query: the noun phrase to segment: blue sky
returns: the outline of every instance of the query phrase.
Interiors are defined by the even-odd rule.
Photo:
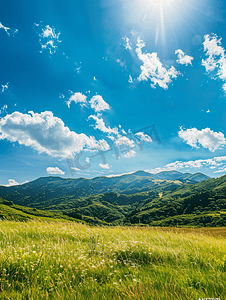
[[[1,3],[0,20],[0,166],[0,185],[11,185],[33,180],[39,177],[54,175],[65,177],[85,177],[89,178],[102,175],[113,175],[145,170],[154,173],[164,170],[175,170],[194,173],[201,172],[213,177],[223,176],[226,171],[226,54],[226,5],[224,1],[202,0],[115,0],[61,1],[55,0],[26,1],[20,2],[12,0]]]

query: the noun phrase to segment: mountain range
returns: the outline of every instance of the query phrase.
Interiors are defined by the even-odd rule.
[[[66,179],[59,177],[44,177],[22,185],[8,187],[0,186],[0,196],[6,203],[10,203],[10,207],[29,214],[42,215],[48,214],[54,216],[85,221],[89,223],[110,225],[125,224],[134,224],[158,226],[181,226],[185,225],[194,226],[220,226],[224,225],[226,213],[226,176],[215,179],[200,173],[193,174],[174,171],[167,171],[156,174],[152,174],[142,171],[134,172],[136,173],[109,177],[98,177],[90,179],[83,178],[73,179],[72,178]]]

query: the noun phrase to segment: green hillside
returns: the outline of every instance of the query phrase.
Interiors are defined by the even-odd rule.
[[[196,176],[189,174],[195,180],[187,179],[187,173],[184,179],[184,173],[173,171],[163,172],[156,174],[147,173],[143,171],[140,171],[133,174],[119,176],[110,178],[106,177],[99,177],[91,179],[80,178],[78,179],[65,179],[58,177],[48,177],[40,178],[36,180],[22,185],[9,187],[0,186],[0,197],[21,205],[29,206],[35,203],[46,203],[53,199],[73,196],[75,198],[86,197],[90,195],[94,195],[112,192],[128,195],[146,191],[152,191],[161,192],[164,190],[168,190],[172,191],[181,186],[196,183]],[[202,174],[204,180],[210,178],[203,174]]]
[[[66,221],[80,221],[75,219],[68,216],[62,214],[44,210],[39,210],[35,208],[31,208],[23,206],[16,205],[11,201],[10,201],[0,198],[0,219],[3,220],[25,221],[32,220],[42,220],[51,221],[55,220]]]
[[[207,179],[204,174],[198,173],[193,175],[188,173],[183,174],[175,171],[169,172],[162,172],[158,174],[151,174],[141,171],[132,174],[112,178],[102,177],[90,179],[78,178],[80,179],[64,179],[57,177],[53,177],[41,178],[32,182],[19,186],[9,187],[0,187],[0,192],[1,196],[9,201],[13,201],[14,205],[7,208],[19,210],[20,213],[28,214],[27,219],[34,217],[60,218],[83,221],[94,224],[116,225],[131,224],[140,224],[155,226],[226,226],[226,175],[216,179],[212,178]],[[25,216],[22,214],[20,218]]]

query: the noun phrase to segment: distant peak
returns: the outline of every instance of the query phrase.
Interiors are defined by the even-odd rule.
[[[149,176],[154,174],[151,174],[151,173],[140,170],[135,172],[134,171],[133,175],[142,176]]]

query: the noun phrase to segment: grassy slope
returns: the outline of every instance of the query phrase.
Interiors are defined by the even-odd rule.
[[[226,299],[225,283],[226,279],[225,257],[226,249],[225,239],[211,237],[198,230],[189,229],[182,231],[177,229],[168,231],[159,229],[123,227],[108,228],[92,227],[78,223],[24,222],[1,221],[0,226],[0,299],[20,300],[25,299],[117,299],[151,299],[156,300],[214,298]],[[226,229],[221,228],[221,232],[226,233]],[[216,234],[216,228],[212,234]]]
[[[18,205],[13,204],[8,201],[1,198],[0,199],[0,219],[5,220],[3,219],[18,221],[38,220],[55,221],[53,220],[60,221],[74,221],[81,222],[81,221],[68,216],[63,214],[40,210]]]

